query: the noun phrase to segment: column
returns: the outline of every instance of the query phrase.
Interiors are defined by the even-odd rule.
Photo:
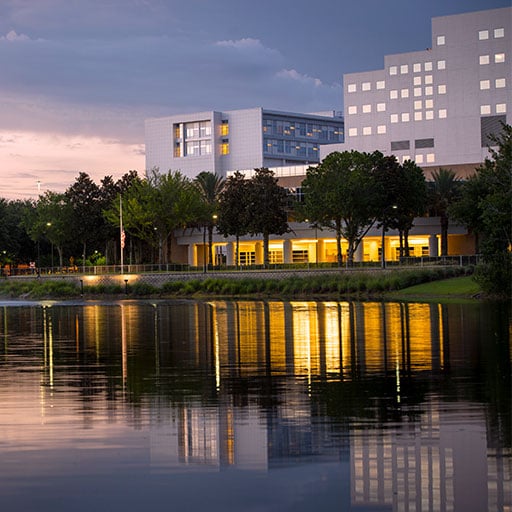
[[[439,255],[439,245],[437,235],[430,235],[429,240],[429,256],[432,257],[438,257]]]
[[[323,262],[324,260],[325,249],[324,246],[324,240],[322,239],[317,239],[317,246],[316,251],[317,259],[316,263]]]
[[[354,254],[354,261],[357,262],[362,262],[364,258],[364,254],[363,241],[361,241],[361,242],[358,246]]]
[[[228,242],[226,245],[226,265],[229,266],[234,266],[235,264],[235,243],[233,242]]]
[[[283,259],[284,263],[292,263],[292,241],[287,239],[283,241]]]
[[[258,241],[256,242],[255,243],[255,264],[257,265],[261,265],[264,263],[263,259],[263,242],[259,241]]]
[[[192,243],[188,245],[188,264],[193,267],[197,266],[198,262],[197,261],[197,244],[192,244]]]

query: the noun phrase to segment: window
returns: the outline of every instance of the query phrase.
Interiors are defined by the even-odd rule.
[[[391,151],[395,151],[408,150],[410,149],[410,141],[408,140],[402,140],[398,141],[391,141]]]
[[[353,137],[358,135],[358,131],[357,128],[350,128],[349,131],[349,136]]]
[[[369,126],[365,127],[363,127],[363,135],[371,135],[372,133],[372,128]]]
[[[489,55],[480,55],[479,58],[479,64],[482,65],[486,65],[490,63]]]
[[[405,65],[401,65],[400,68],[400,73],[403,74],[407,74],[408,72],[408,66],[407,64]]]
[[[489,105],[481,105],[480,108],[480,114],[483,115],[489,115],[491,112],[491,106]]]
[[[420,72],[421,72],[421,63],[414,63],[413,66],[413,70],[415,73]]]
[[[438,94],[446,94],[446,85],[442,84],[440,85],[438,85]]]
[[[425,119],[428,120],[432,120],[434,117],[434,112],[431,110],[425,112]]]
[[[403,163],[407,161],[411,160],[410,155],[403,155],[402,158],[402,163]]]
[[[438,36],[437,37],[437,44],[438,46],[445,45],[446,40],[444,35],[440,35]]]
[[[437,68],[438,70],[442,70],[446,69],[446,61],[444,60],[441,60],[437,61]]]
[[[489,39],[489,31],[487,30],[482,30],[478,32],[478,36],[479,40],[485,40]]]
[[[385,89],[385,81],[381,80],[383,81],[377,81],[376,83],[376,87],[378,90]]]
[[[408,98],[409,96],[409,89],[401,89],[401,98]]]
[[[415,100],[414,103],[414,109],[417,110],[421,110],[422,108],[422,100]]]
[[[434,139],[432,138],[427,138],[425,139],[416,139],[415,142],[415,148],[417,149],[432,148],[434,147]]]
[[[372,105],[370,104],[366,104],[362,106],[362,109],[363,113],[371,113],[372,109]]]
[[[425,100],[425,108],[428,109],[432,109],[433,107],[433,101],[432,99],[429,99]]]
[[[378,112],[384,112],[386,109],[386,103],[382,102],[383,103],[377,103],[376,107]]]
[[[221,152],[220,150],[221,155],[228,155],[229,153],[229,142],[225,142],[223,141],[221,145]]]
[[[414,77],[413,83],[415,86],[422,85],[422,77],[420,76],[416,76],[418,77]]]
[[[358,108],[357,110],[357,106],[349,106],[348,109],[348,114],[351,115],[357,114]]]
[[[494,37],[497,38],[503,38],[504,36],[504,28],[496,28],[498,29],[494,29]]]
[[[377,133],[380,134],[385,134],[386,132],[386,125],[378,125],[377,128]]]
[[[371,83],[369,82],[363,82],[362,85],[362,91],[370,91],[371,89]]]
[[[422,112],[420,111],[418,111],[414,113],[414,120],[417,121],[422,121]]]
[[[447,110],[445,109],[439,109],[438,113],[438,117],[441,119],[447,118]]]
[[[396,90],[390,90],[390,99],[397,99],[398,97],[398,91]]]
[[[434,83],[433,82],[433,76],[431,75],[425,75],[425,82],[424,82],[426,85]]]
[[[429,86],[425,87],[425,95],[428,96],[432,95],[433,93],[433,88],[432,86]]]
[[[414,96],[417,97],[418,97],[422,95],[422,91],[421,87],[416,87],[418,88],[414,88]]]
[[[485,90],[490,89],[490,80],[480,80],[480,90]]]
[[[398,114],[391,114],[390,118],[390,122],[394,124],[394,123],[398,123]]]
[[[223,120],[220,128],[221,132],[221,136],[225,136],[229,135],[229,125],[227,120]]]
[[[419,154],[418,153],[415,157],[415,159],[416,163],[421,164],[423,163],[423,155]]]
[[[424,65],[424,70],[427,71],[432,71],[432,62],[428,61],[430,62],[425,62]]]
[[[409,113],[402,113],[401,116],[401,121],[404,122],[409,122],[410,118],[410,117]]]
[[[426,155],[426,159],[427,163],[434,163],[435,161],[435,154],[433,153],[429,153]]]
[[[397,75],[398,70],[397,67],[398,66],[390,66],[389,70],[389,74],[392,75]]]
[[[502,104],[496,104],[496,113],[506,113],[506,104],[504,103],[500,103]]]
[[[352,84],[348,84],[347,88],[347,92],[349,93],[352,93],[357,91],[357,85],[354,83],[350,83]]]
[[[486,116],[480,118],[481,124],[481,147],[484,148],[491,146],[495,144],[491,139],[492,136],[498,134],[502,131],[502,123],[505,124],[506,122],[506,115],[497,115],[493,116]]]
[[[505,78],[500,78],[495,80],[495,87],[498,88],[502,88],[506,87],[506,82]]]
[[[494,59],[495,63],[501,63],[505,62],[505,54],[503,53],[497,53],[496,55],[495,53]]]

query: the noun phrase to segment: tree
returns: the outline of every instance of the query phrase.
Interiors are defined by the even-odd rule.
[[[235,263],[238,268],[239,262],[239,238],[249,232],[249,228],[251,213],[248,207],[247,201],[249,190],[249,186],[248,182],[241,173],[237,171],[227,179],[219,198],[219,211],[217,223],[217,229],[224,237],[235,236],[236,241],[235,254]]]
[[[446,256],[448,253],[448,237],[449,215],[449,205],[456,200],[460,187],[460,181],[455,172],[450,169],[441,168],[432,173],[433,180],[430,184],[430,194],[429,203],[435,214],[440,217],[441,231],[441,256]]]
[[[255,169],[255,175],[250,179],[248,186],[248,195],[246,199],[248,208],[248,213],[250,214],[249,233],[254,235],[262,234],[263,238],[263,257],[265,268],[269,263],[269,240],[270,234],[274,234],[281,235],[289,231],[287,219],[288,203],[288,195],[285,189],[278,185],[278,181],[273,172],[267,168]]]
[[[383,158],[379,151],[371,154],[354,151],[332,152],[316,167],[310,167],[302,184],[305,199],[302,209],[303,216],[319,226],[334,230],[336,235],[338,265],[342,263],[341,240],[343,236],[348,242],[347,264],[353,265],[354,253],[364,237],[372,226],[379,214],[380,207],[377,184],[375,178],[375,170]]]
[[[198,174],[194,180],[194,184],[199,192],[201,198],[203,209],[203,219],[202,217],[203,226],[207,228],[208,232],[208,245],[209,249],[208,254],[208,262],[211,266],[214,262],[213,255],[213,232],[218,214],[219,203],[220,195],[223,189],[225,181],[220,175],[205,171]]]

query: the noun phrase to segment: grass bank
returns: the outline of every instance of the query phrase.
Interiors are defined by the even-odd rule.
[[[209,277],[205,279],[172,280],[159,287],[141,282],[127,286],[107,285],[84,286],[84,296],[89,297],[97,296],[142,297],[250,297],[309,298],[322,297],[372,299],[389,297],[398,299],[410,297],[455,295],[471,296],[478,293],[478,287],[472,284],[471,275],[472,269],[468,267],[445,267],[428,269],[373,271],[342,271],[335,273],[302,274],[283,278],[260,278],[253,276],[230,278],[221,278]],[[80,297],[81,288],[73,282],[58,280],[25,280],[7,279],[0,282],[0,296],[14,298],[65,298]]]

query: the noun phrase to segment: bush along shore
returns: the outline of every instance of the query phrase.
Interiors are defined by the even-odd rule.
[[[236,279],[225,277],[220,278],[210,277],[203,279],[175,280],[169,281],[158,287],[141,282],[125,286],[100,284],[82,287],[79,282],[45,279],[22,280],[8,279],[0,281],[0,296],[6,298],[31,299],[54,298],[74,298],[78,297],[93,298],[107,296],[138,298],[150,297],[171,298],[185,297],[194,298],[208,297],[297,298],[344,297],[363,299],[383,298],[391,292],[396,292],[415,285],[451,278],[472,275],[473,267],[445,267],[432,269],[396,270],[390,271],[346,272],[319,274],[309,274],[279,278],[240,277]]]

